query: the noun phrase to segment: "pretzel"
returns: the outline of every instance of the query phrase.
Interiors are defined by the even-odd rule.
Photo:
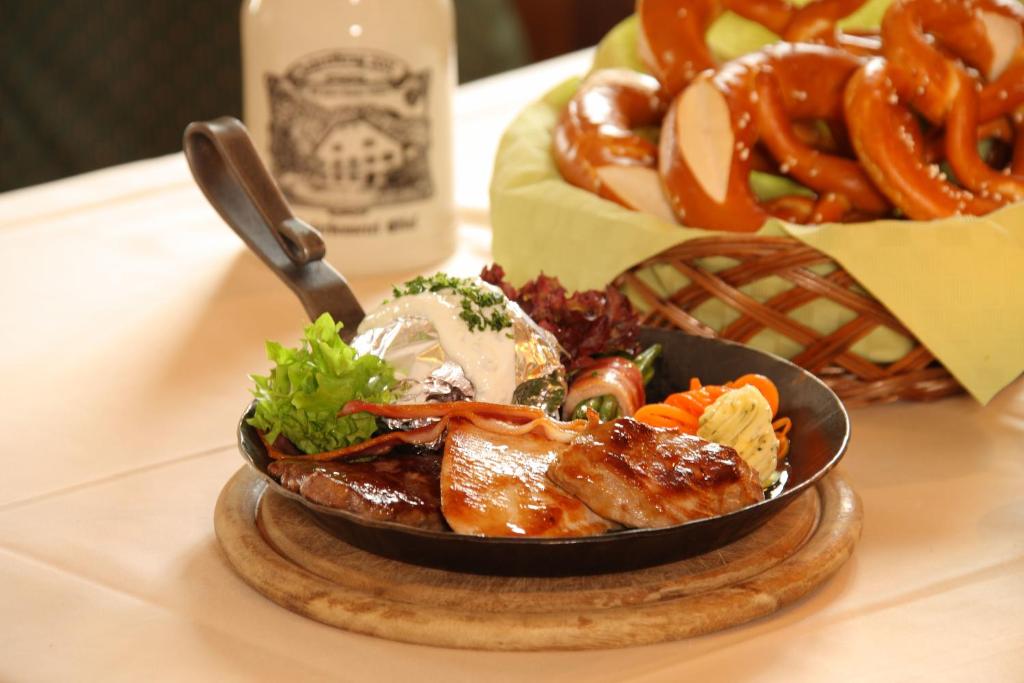
[[[978,101],[978,139],[993,138],[1009,144],[1014,140],[1013,128],[1006,115],[1024,100],[1024,11],[1018,3],[984,0],[980,2],[902,0],[892,4],[883,21],[886,56],[893,62],[897,92],[933,124],[943,125],[962,87],[961,78],[966,71],[948,56],[947,51],[963,58],[980,77],[992,80],[982,88]],[[927,141],[926,160],[936,163],[947,156],[945,131],[937,128]]]
[[[846,87],[845,98],[845,112],[851,138],[859,159],[870,177],[907,216],[918,221],[952,215],[969,214],[980,215],[995,209],[999,204],[994,200],[957,187],[949,182],[937,164],[927,162],[917,122],[909,108],[900,100],[895,84],[897,77],[893,65],[882,58],[873,58],[853,75]],[[881,131],[895,131],[896,134],[880,134]]]
[[[964,73],[958,73],[959,95],[954,102],[946,122],[945,147],[947,160],[961,184],[985,198],[991,198],[1000,204],[1024,199],[1024,175],[1018,175],[1019,161],[1015,160],[1015,165],[1005,169],[1005,173],[992,168],[981,157],[978,150],[978,117],[980,94],[976,91],[972,79]]]
[[[999,149],[990,150],[986,162],[994,165],[1003,166],[1011,160],[1005,157],[1012,157],[1012,150],[1017,138],[1016,127],[1009,116],[999,116],[979,125],[977,129],[977,139],[997,141],[1002,144]],[[939,163],[946,158],[945,148],[946,142],[945,129],[935,127],[924,140],[925,148],[924,158],[930,163]]]
[[[873,62],[850,83],[846,98],[847,121],[857,153],[874,182],[911,218],[925,219],[955,214],[981,214],[1009,201],[1024,198],[1024,176],[995,171],[978,154],[977,143],[980,133],[997,132],[982,116],[995,117],[1010,110],[1016,103],[1007,90],[1006,78],[1019,78],[1016,71],[1024,65],[1024,10],[993,0],[897,0],[887,11],[882,22],[883,50],[889,62]],[[934,153],[920,144],[918,125],[911,120],[908,105],[935,125],[946,125],[942,149],[964,190],[948,182],[935,163]],[[983,89],[967,69],[971,67],[990,82]],[[897,137],[879,135],[879,130],[898,130]],[[949,58],[949,52],[961,58],[964,65]],[[1006,103],[994,106],[993,97]],[[1006,92],[1004,99],[991,93]],[[988,99],[984,114],[981,102]]]
[[[893,203],[908,218],[925,219],[958,214],[983,214],[1011,201],[1024,200],[1024,7],[1014,0],[895,0],[885,14],[879,34],[839,31],[837,22],[860,7],[865,0],[813,0],[799,9],[784,0],[637,0],[640,55],[661,84],[635,73],[600,74],[588,80],[564,111],[555,131],[554,154],[560,171],[568,181],[628,207],[709,229],[754,231],[771,215],[797,223],[870,219],[888,214]],[[718,66],[704,39],[709,26],[727,9],[763,25],[790,41]],[[792,195],[759,202],[748,184],[752,169],[790,176],[815,192],[817,196]],[[664,114],[658,148],[633,129],[655,123]],[[948,163],[959,184],[947,180],[939,163]],[[977,142],[992,139],[983,159]]]
[[[933,124],[942,124],[957,97],[961,76],[966,73],[963,67],[948,57],[950,52],[978,71],[987,84],[981,91],[979,121],[985,122],[1012,111],[1024,102],[1024,8],[1013,0],[897,0],[886,11],[882,23],[883,55],[893,64],[890,73],[899,95]]]
[[[838,27],[837,22],[856,11],[864,4],[865,0],[818,0],[793,11],[781,34],[785,41],[822,44],[843,49],[862,56],[871,56],[879,54],[881,50],[881,41],[876,31],[841,31]]]
[[[563,177],[570,183],[630,208],[641,208],[625,199],[602,179],[602,168],[638,167],[654,169],[657,159],[657,146],[634,132],[635,128],[659,124],[667,108],[667,100],[658,81],[650,76],[627,70],[609,69],[597,72],[585,81],[563,111],[554,131],[553,152],[556,164]]]
[[[843,198],[847,209],[866,215],[881,215],[890,209],[887,200],[874,186],[855,160],[828,154],[808,146],[795,135],[790,119],[842,119],[842,92],[849,77],[861,66],[864,60],[844,51],[819,45],[781,43],[728,63],[715,72],[701,73],[671,105],[662,127],[659,167],[666,193],[680,222],[717,230],[756,231],[780,204],[760,204],[749,186],[752,150],[760,141],[779,162],[781,170],[822,195],[833,193]],[[823,211],[802,211],[818,223],[826,218]],[[777,215],[790,219],[795,215],[790,205]],[[834,206],[828,210],[829,218],[835,218]]]
[[[639,19],[639,53],[646,66],[661,82],[670,96],[678,93],[701,72],[718,65],[705,40],[705,35],[712,24],[724,11],[729,10],[759,24],[791,41],[822,43],[849,48],[864,53],[875,53],[879,48],[877,38],[848,34],[837,29],[836,22],[864,4],[865,0],[815,0],[798,9],[784,0],[638,0],[636,13]]]
[[[765,201],[764,205],[769,214],[787,221],[795,223],[818,223],[839,221],[849,214],[851,208],[848,200],[844,197],[835,193],[827,193],[819,198],[812,198],[800,195],[788,195]]]
[[[1015,174],[1024,174],[1024,111],[1019,110],[1013,114],[1014,125],[1014,138],[1012,156],[1012,160],[1010,166],[1011,172]]]

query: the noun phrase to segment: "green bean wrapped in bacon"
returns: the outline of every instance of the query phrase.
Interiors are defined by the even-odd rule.
[[[661,346],[656,343],[632,359],[620,356],[608,356],[595,359],[579,371],[572,380],[563,407],[563,415],[567,418],[585,418],[589,409],[597,413],[602,422],[623,416],[632,416],[645,402],[645,385],[653,375],[653,364],[661,352]]]

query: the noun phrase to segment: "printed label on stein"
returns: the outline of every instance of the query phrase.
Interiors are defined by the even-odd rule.
[[[396,21],[389,22],[389,31],[373,32],[392,41],[388,46],[370,45],[368,27],[357,23],[361,33],[356,45],[325,47],[307,43],[302,52],[284,48],[281,17],[275,16],[275,33],[266,38],[277,48],[275,59],[253,42],[252,31],[261,25],[243,14],[243,52],[246,57],[246,122],[260,151],[294,211],[321,231],[327,245],[327,260],[349,274],[390,272],[423,266],[449,255],[453,247],[454,215],[451,182],[450,102],[453,72],[441,57],[451,58],[450,35],[441,37],[440,47],[427,45],[428,35],[421,32],[403,42],[434,58],[432,62],[414,62],[384,47],[396,47]],[[392,3],[379,0],[360,4],[364,24]],[[430,4],[419,1],[413,6],[422,13]]]
[[[271,167],[287,198],[293,203],[325,209],[330,215],[365,214],[369,208],[429,198],[434,192],[430,169],[430,125],[428,113],[429,71],[411,73],[407,65],[396,57],[381,53],[340,50],[315,53],[294,64],[285,75],[267,75],[271,115]]]

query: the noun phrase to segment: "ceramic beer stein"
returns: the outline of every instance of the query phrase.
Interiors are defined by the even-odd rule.
[[[452,174],[451,103],[455,82],[452,0],[250,0],[242,6],[242,43],[244,78],[244,119],[256,146],[296,213],[321,231],[327,246],[327,259],[347,274],[380,273],[414,269],[438,262],[450,254],[455,243]]]

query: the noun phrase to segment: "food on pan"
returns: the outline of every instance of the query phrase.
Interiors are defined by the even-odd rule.
[[[453,530],[486,535],[520,535],[555,536],[578,535],[581,528],[595,529],[593,513],[604,518],[600,526],[659,527],[734,510],[764,499],[756,472],[730,447],[670,429],[655,428],[626,417],[602,423],[592,410],[587,419],[561,423],[526,408],[464,402],[403,406],[353,404],[346,411],[364,410],[383,417],[439,418],[447,424],[441,483],[442,510]],[[616,511],[608,514],[617,498],[622,506],[643,505],[646,511],[637,510],[632,518]]]
[[[567,369],[571,371],[582,365],[590,363],[595,357],[611,354],[637,355],[642,349],[638,340],[639,317],[624,294],[611,284],[602,289],[569,294],[557,279],[542,274],[517,289],[504,280],[504,271],[498,264],[483,268],[481,279],[500,288],[507,297],[518,304],[526,314],[540,326],[554,335],[562,350],[562,359]]]
[[[393,522],[415,527],[439,530],[446,528],[442,514],[438,487],[441,465],[440,455],[428,453],[395,454],[367,462],[322,462],[293,458],[275,461],[267,469],[288,490],[298,493],[311,502],[328,507],[345,510],[368,519]]]
[[[350,446],[365,441],[379,429],[376,421],[365,415],[338,416],[339,407],[352,400],[385,401],[390,400],[394,379],[393,370],[379,358],[365,354],[359,355],[339,337],[338,326],[326,313],[306,328],[299,347],[291,349],[269,340],[266,345],[267,358],[276,365],[267,376],[253,375],[256,411],[249,423],[261,430],[271,443],[281,435],[305,453],[316,453]]]
[[[596,70],[564,108],[553,133],[552,154],[565,181],[631,208],[691,226],[730,231],[755,231],[771,216],[798,223],[849,222],[895,217],[922,220],[964,214],[979,215],[1024,198],[1024,8],[1018,2],[999,0],[895,0],[886,11],[878,33],[839,31],[836,22],[858,9],[864,0],[814,0],[798,8],[783,2],[661,0],[638,1],[638,52],[652,76],[623,70]],[[716,62],[704,40],[711,23],[726,9],[773,30],[783,41],[725,63]],[[780,196],[758,196],[756,174],[786,177],[792,189]],[[660,126],[657,146],[642,130]]]
[[[594,409],[604,421],[619,416],[629,416],[644,403],[644,386],[652,379],[654,362],[660,354],[660,346],[654,345],[642,350],[637,338],[639,320],[628,299],[611,284],[604,289],[569,294],[556,278],[541,275],[518,289],[505,282],[503,269],[497,265],[484,268],[481,278],[498,287],[544,329],[554,334],[562,352],[562,359],[572,379],[561,406],[562,416],[585,419],[587,409]]]
[[[548,537],[591,535],[618,528],[617,524],[595,513],[579,499],[568,493],[549,478],[549,467],[558,459],[567,444],[536,433],[514,434],[495,433],[465,420],[457,420],[450,426],[444,449],[440,486],[444,515],[452,529],[458,533],[489,536],[525,536]]]
[[[563,408],[563,416],[585,419],[587,410],[595,410],[602,419],[606,420],[621,416],[632,416],[645,402],[645,391],[644,386],[649,379],[645,379],[644,373],[660,352],[660,347],[653,347],[633,359],[613,356],[597,359],[581,368],[570,386]]]
[[[762,500],[764,496],[756,474],[732,448],[668,429],[658,429],[629,418],[619,418],[587,430],[574,440],[557,458],[548,472],[549,478],[577,497],[598,514],[630,528],[663,527],[730,512]]]
[[[776,419],[779,403],[779,390],[769,378],[756,374],[748,374],[724,385],[702,385],[698,379],[693,379],[689,390],[669,395],[662,403],[648,404],[636,412],[636,419],[647,424],[696,435],[706,439],[733,447],[744,461],[756,472],[762,486],[771,486],[777,479],[779,461],[787,455],[789,446],[788,434],[792,424],[788,417]]]
[[[403,379],[396,388],[398,402],[466,399],[497,403],[523,403],[542,405],[551,400],[560,400],[565,390],[564,370],[560,362],[558,345],[553,335],[539,326],[498,288],[477,278],[459,278],[440,273],[429,278],[418,277],[394,289],[391,299],[367,315],[360,325],[352,346],[361,353],[378,355],[398,371]]]
[[[726,392],[707,408],[701,416],[697,433],[700,437],[733,447],[743,459],[755,472],[761,485],[769,485],[776,471],[779,442],[772,425],[772,411],[764,397],[753,386],[745,386],[732,391]]]
[[[277,365],[267,377],[255,377],[256,409],[250,422],[259,432],[271,461],[267,471],[286,488],[317,504],[339,509],[367,519],[473,535],[556,537],[594,535],[626,528],[660,527],[730,512],[758,502],[775,481],[779,443],[772,421],[779,395],[769,379],[753,374],[721,387],[697,385],[669,397],[664,404],[646,405],[645,385],[655,375],[660,346],[638,350],[636,317],[627,300],[614,290],[568,294],[554,278],[540,278],[517,290],[504,283],[499,266],[484,272],[498,287],[473,278],[421,277],[395,289],[392,299],[367,315],[350,347],[340,340],[340,326],[325,315],[309,326],[296,350],[268,343],[268,356]],[[699,405],[700,411],[684,412],[670,403]],[[666,409],[684,414],[684,418],[657,417]]]

